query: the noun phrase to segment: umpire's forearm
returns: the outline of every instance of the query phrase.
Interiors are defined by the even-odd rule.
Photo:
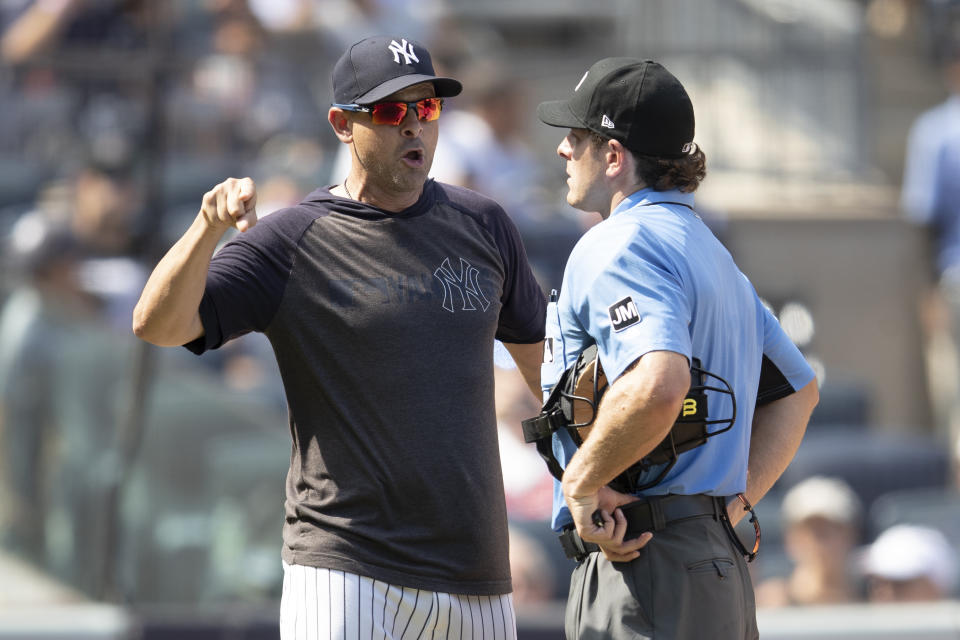
[[[206,277],[212,255],[225,230],[212,226],[199,214],[188,230],[160,261],[150,276],[133,313],[133,332],[140,338],[159,346],[179,346],[204,335],[198,309],[205,289]]]
[[[611,385],[604,395],[588,437],[571,459],[563,474],[563,491],[567,499],[593,495],[623,471],[652,451],[670,430],[680,412],[683,399],[690,385],[690,369],[686,357],[669,351],[654,351],[643,356]]]
[[[807,386],[788,396],[757,408],[754,415],[749,456],[746,498],[752,504],[756,504],[767,492],[786,469],[800,445],[811,414],[820,397],[815,378]],[[730,514],[736,514],[735,522],[744,514],[735,502]]]

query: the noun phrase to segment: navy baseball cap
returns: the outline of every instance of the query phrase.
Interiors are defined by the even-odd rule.
[[[436,76],[429,53],[423,45],[416,41],[386,36],[376,36],[359,41],[350,47],[338,60],[333,71],[334,102],[344,104],[370,104],[412,85],[428,81],[434,83],[437,97],[450,97],[458,95],[462,89],[461,83],[455,79]]]
[[[569,99],[541,103],[536,111],[541,121],[551,126],[588,129],[608,138],[618,140],[628,149],[638,154],[667,158],[679,158],[688,154],[694,135],[694,113],[692,104],[680,81],[657,62],[630,58],[606,58],[595,63],[583,76]]]

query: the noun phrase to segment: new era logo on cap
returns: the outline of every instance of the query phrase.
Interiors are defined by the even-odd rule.
[[[636,153],[660,158],[677,159],[689,155],[683,146],[693,141],[695,128],[693,105],[679,80],[656,61],[617,57],[603,59],[593,64],[580,79],[571,95],[567,99],[544,102],[538,106],[537,113],[540,120],[548,125],[566,128],[586,128],[607,138],[619,141],[628,149]]]
[[[614,331],[620,331],[641,321],[641,317],[634,302],[630,296],[629,296],[609,306],[608,311]]]

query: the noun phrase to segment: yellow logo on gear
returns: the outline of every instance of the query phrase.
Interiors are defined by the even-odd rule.
[[[685,398],[683,403],[682,412],[682,416],[687,417],[685,416],[694,415],[697,413],[697,403],[696,399],[692,398]]]

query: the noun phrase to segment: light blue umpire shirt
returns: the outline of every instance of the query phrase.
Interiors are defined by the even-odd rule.
[[[737,418],[731,430],[709,439],[706,444],[684,453],[661,482],[638,495],[705,494],[729,497],[745,490],[750,435],[763,355],[767,356],[796,391],[812,381],[815,374],[723,246],[694,211],[694,195],[680,192],[643,189],[623,200],[605,221],[588,230],[570,253],[558,299],[548,305],[544,360],[541,378],[545,395],[584,349],[596,342],[601,365],[611,385],[636,360],[650,351],[666,350],[701,359],[703,368],[729,381],[737,401]],[[554,490],[553,527],[558,530],[572,522],[558,481]],[[733,409],[727,395],[708,392],[709,419],[729,417]],[[554,435],[553,450],[563,467],[577,448],[563,429]],[[655,478],[661,468],[654,467],[641,476],[641,482]]]

